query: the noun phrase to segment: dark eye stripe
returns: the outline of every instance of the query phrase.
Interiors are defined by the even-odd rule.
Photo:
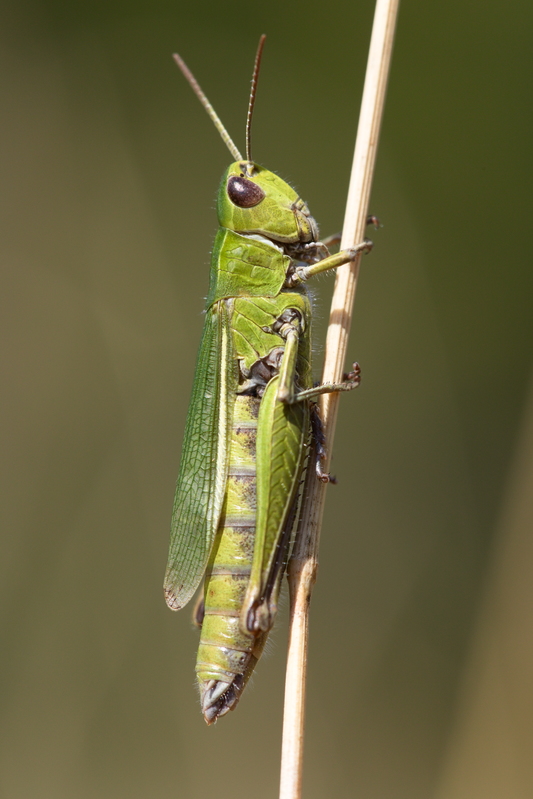
[[[249,208],[258,204],[264,199],[265,195],[264,191],[256,184],[246,178],[233,176],[228,179],[227,190],[228,196],[234,205],[243,208]]]

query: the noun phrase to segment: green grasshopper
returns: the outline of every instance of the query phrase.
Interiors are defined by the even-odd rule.
[[[313,386],[311,370],[311,305],[304,283],[310,277],[353,260],[357,253],[371,248],[369,241],[331,256],[305,203],[287,183],[251,159],[251,121],[264,39],[262,35],[256,55],[246,127],[246,158],[242,157],[189,69],[177,54],[175,60],[209,114],[235,160],[224,173],[218,195],[219,230],[214,241],[206,315],[187,420],[173,512],[169,558],[165,581],[166,602],[175,611],[188,603],[205,575],[203,595],[194,614],[202,630],[196,668],[204,717],[208,724],[234,709],[262,651],[276,614],[278,597],[298,511],[298,495],[311,435],[315,436],[317,477],[327,482],[331,478],[321,470],[322,438],[316,406],[311,400],[321,393],[350,390],[359,384],[358,365],[343,383]]]

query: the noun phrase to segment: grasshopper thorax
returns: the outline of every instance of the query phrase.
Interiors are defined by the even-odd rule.
[[[218,195],[218,217],[220,226],[242,234],[253,234],[262,235],[280,244],[294,244],[311,242],[319,239],[317,226],[306,205],[289,185],[274,173],[251,161],[241,160],[231,164],[223,176]]]

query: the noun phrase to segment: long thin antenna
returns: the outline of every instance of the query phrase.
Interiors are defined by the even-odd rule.
[[[266,36],[264,33],[260,38],[256,55],[251,85],[251,90],[248,109],[246,125],[246,153],[247,161],[251,162],[251,124],[256,94],[257,84],[261,61]]]
[[[224,142],[234,157],[235,161],[243,161],[242,156],[232,140],[223,124],[193,75],[183,60],[177,53],[172,56],[209,115],[220,134]]]

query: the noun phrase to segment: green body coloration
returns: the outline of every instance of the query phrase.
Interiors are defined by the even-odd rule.
[[[310,361],[311,305],[303,284],[308,277],[352,260],[365,245],[330,256],[325,245],[318,241],[318,229],[304,202],[288,184],[251,160],[247,125],[247,159],[242,158],[183,61],[174,56],[236,158],[222,178],[218,196],[219,229],[214,244],[205,322],[187,420],[174,506],[165,593],[168,606],[177,611],[190,600],[205,575],[204,592],[196,616],[202,628],[196,668],[204,716],[208,725],[235,707],[261,653],[276,613],[278,597],[295,522],[298,496],[311,430],[312,397],[324,392],[355,388],[359,378],[354,372],[345,383],[313,388]],[[260,42],[252,86],[251,110],[264,36]],[[319,479],[328,480],[316,462]]]
[[[172,609],[180,609],[190,600],[205,573],[201,639],[196,667],[204,715],[209,724],[235,706],[262,650],[276,612],[277,598],[285,565],[310,430],[308,397],[324,390],[351,388],[353,384],[312,389],[310,358],[310,302],[302,283],[308,271],[321,271],[338,265],[339,256],[320,258],[326,248],[315,241],[316,224],[295,192],[276,175],[248,161],[233,163],[221,181],[218,204],[220,225],[213,251],[206,319],[187,423],[175,500],[169,561],[165,583],[167,602]],[[236,188],[252,194],[251,183],[265,194],[255,206],[242,208],[235,206]],[[348,261],[354,254],[348,250],[340,260]],[[315,266],[297,266],[304,258]]]

